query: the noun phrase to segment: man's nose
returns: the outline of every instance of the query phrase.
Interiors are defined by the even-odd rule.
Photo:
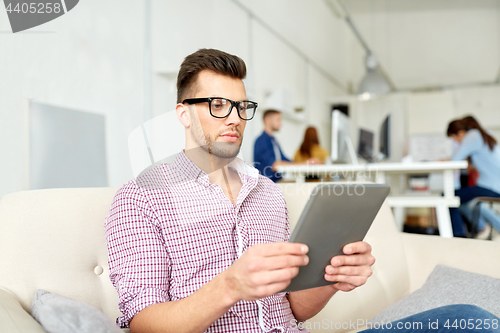
[[[226,124],[230,124],[237,125],[241,122],[241,119],[238,114],[237,107],[232,107],[231,111],[227,118],[226,119]]]

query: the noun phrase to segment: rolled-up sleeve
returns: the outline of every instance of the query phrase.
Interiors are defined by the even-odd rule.
[[[121,328],[129,327],[130,320],[139,312],[150,305],[169,301],[169,282],[171,270],[171,263],[162,233],[150,205],[138,186],[132,181],[120,189],[116,194],[105,222],[105,233],[108,252],[108,261],[111,281],[118,293],[119,309],[124,316],[117,318],[117,323]]]

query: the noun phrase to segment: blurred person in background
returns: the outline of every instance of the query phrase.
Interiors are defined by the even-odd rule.
[[[320,146],[317,131],[315,127],[310,126],[306,129],[303,142],[300,147],[297,151],[294,157],[294,161],[299,163],[306,162],[311,159],[314,159],[318,163],[325,163],[325,160],[328,158],[329,154],[327,150]]]
[[[459,237],[466,237],[467,233],[461,213],[472,221],[472,208],[470,204],[473,199],[479,197],[496,197],[500,198],[500,149],[495,138],[485,131],[473,117],[469,116],[449,123],[447,131],[447,135],[460,144],[459,148],[451,159],[455,161],[470,159],[477,170],[479,174],[476,185],[463,188],[456,190],[456,194],[460,199],[461,204],[459,209],[453,208],[450,209],[454,236]],[[481,215],[479,221],[477,238],[485,238],[489,235],[491,227],[486,223],[485,218],[494,225],[496,229],[500,230],[500,221],[498,215],[491,209],[481,209]]]
[[[259,173],[269,178],[274,182],[276,182],[282,178],[281,174],[275,172],[278,165],[284,165],[292,162],[283,153],[279,144],[274,136],[274,133],[280,130],[282,124],[281,119],[281,112],[271,109],[265,111],[263,115],[264,129],[263,133],[256,139],[254,147],[254,167],[258,169]]]
[[[479,173],[473,164],[470,156],[467,160],[469,164],[467,169],[465,172],[465,181],[461,181],[461,187],[475,186],[477,185],[477,181],[479,177]],[[467,116],[461,119],[465,126],[470,129],[474,128],[479,130],[481,127],[477,121],[473,116]],[[490,134],[492,133],[487,133]]]
[[[294,162],[301,163],[320,164],[324,164],[329,155],[328,151],[320,146],[316,128],[311,126],[307,128],[305,132],[304,139],[300,147],[297,151],[294,157]],[[321,178],[317,175],[306,175],[305,178],[306,181],[317,181]]]
[[[282,125],[282,119],[281,112],[271,109],[265,111],[263,115],[264,127],[263,133],[256,139],[254,147],[254,167],[258,169],[259,173],[269,178],[275,182],[279,181],[282,177],[281,173],[276,172],[276,168],[281,165],[293,165],[298,164],[291,161],[284,155],[278,142],[274,136],[274,133],[279,131]],[[318,164],[318,159],[309,159],[303,162],[310,164]]]

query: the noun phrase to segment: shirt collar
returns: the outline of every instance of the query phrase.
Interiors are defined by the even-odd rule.
[[[179,174],[182,175],[185,180],[197,180],[203,174],[208,175],[203,171],[193,162],[186,156],[184,150],[178,153],[173,163],[174,167],[178,170]]]
[[[174,161],[173,164],[180,174],[187,180],[194,180],[207,187],[210,185],[208,174],[202,170],[192,161],[187,157],[183,149],[177,156]],[[234,169],[239,175],[243,185],[247,182],[253,188],[257,184],[259,173],[257,169],[249,165],[239,158],[236,158],[229,163],[228,167]]]
[[[272,139],[275,137],[271,135],[270,135],[265,131],[263,131],[263,134],[269,138]]]

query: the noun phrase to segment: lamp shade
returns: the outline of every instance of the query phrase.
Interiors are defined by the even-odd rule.
[[[376,71],[368,71],[367,73],[359,85],[358,94],[363,95],[363,94],[378,95],[389,93],[391,89],[385,79],[381,74]]]

